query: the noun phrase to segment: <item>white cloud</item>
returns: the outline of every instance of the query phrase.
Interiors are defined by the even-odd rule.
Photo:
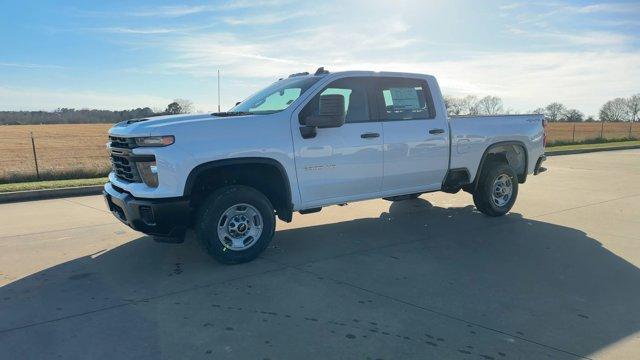
[[[574,10],[580,13],[629,13],[640,12],[640,3],[599,3],[597,4],[592,4],[579,7],[573,7]]]
[[[140,17],[179,17],[217,11],[240,9],[275,6],[283,5],[290,2],[290,0],[259,0],[251,1],[242,0],[238,1],[232,1],[218,5],[174,5],[162,6],[151,8],[147,8],[139,9],[128,12],[128,15]]]
[[[234,17],[225,17],[221,19],[226,23],[232,25],[270,25],[283,22],[292,19],[310,15],[315,14],[315,12],[307,11],[301,11],[293,12],[289,12],[263,13],[250,16]]]
[[[572,34],[550,31],[544,32],[526,31],[510,28],[513,34],[540,39],[549,44],[545,49],[534,52],[499,50],[478,52],[459,50],[440,60],[434,56],[440,54],[439,48],[428,46],[421,37],[416,37],[411,26],[401,19],[391,17],[386,20],[384,28],[369,22],[329,23],[279,34],[257,35],[249,37],[233,33],[221,33],[176,35],[161,45],[170,51],[169,56],[172,60],[153,65],[149,71],[165,74],[186,74],[195,78],[207,78],[214,82],[217,70],[221,69],[224,79],[231,79],[237,84],[227,83],[224,87],[225,98],[233,101],[243,98],[253,91],[271,81],[294,72],[313,71],[320,66],[326,66],[330,71],[351,70],[380,70],[425,73],[436,75],[447,92],[451,94],[491,94],[501,96],[508,107],[521,111],[527,111],[554,101],[564,102],[568,106],[578,108],[588,114],[596,114],[599,107],[612,96],[627,96],[640,90],[636,79],[640,79],[640,52],[623,50],[623,45],[634,39],[629,36],[612,32],[594,31]]]
[[[213,92],[217,70],[222,70],[224,108],[279,77],[301,71],[313,71],[321,65],[330,70],[381,70],[429,73],[437,76],[448,94],[493,94],[503,97],[506,107],[527,111],[554,101],[559,101],[590,114],[596,114],[599,107],[608,99],[640,92],[640,52],[636,47],[638,36],[595,24],[600,13],[618,13],[605,19],[631,21],[624,15],[638,10],[638,4],[604,3],[576,6],[561,2],[520,2],[502,5],[498,10],[510,15],[500,19],[487,19],[471,25],[457,24],[453,34],[439,34],[437,29],[426,29],[420,16],[412,16],[426,4],[420,1],[391,3],[351,1],[312,10],[325,12],[321,18],[310,16],[302,27],[266,27],[250,32],[245,25],[268,25],[307,15],[310,9],[293,1],[286,9],[278,7],[286,1],[251,1],[245,0],[216,5],[169,6],[133,11],[138,16],[176,17],[199,13],[255,7],[251,14],[224,13],[206,21],[216,32],[204,31],[205,27],[185,28],[166,26],[166,19],[159,19],[156,27],[115,26],[101,29],[106,32],[146,36],[131,36],[128,45],[161,49],[161,55],[146,63],[142,61],[129,71],[146,75],[183,75],[184,84],[195,82]],[[497,35],[481,40],[469,33],[483,21],[490,22]],[[192,95],[180,95],[192,98],[201,108],[212,109],[209,97],[216,98],[195,87]],[[121,107],[129,97],[101,94],[94,99],[97,104],[116,103]],[[434,17],[440,16],[435,7],[449,2],[435,1],[427,6]],[[135,106],[146,106],[152,99],[132,97]],[[427,41],[441,38],[448,39],[444,45]],[[156,99],[159,106],[164,106],[167,99]],[[502,43],[505,33],[511,35],[508,42]],[[535,50],[525,51],[522,43]]]
[[[578,108],[589,114],[596,114],[599,107],[611,97],[627,96],[640,90],[636,79],[640,79],[640,54],[631,52],[592,51],[500,52],[470,53],[439,61],[428,61],[420,54],[402,59],[368,52],[358,53],[360,39],[340,43],[354,51],[344,51],[322,41],[323,36],[316,34],[305,34],[305,38],[310,38],[309,44],[325,44],[308,46],[293,39],[288,48],[278,42],[265,44],[256,43],[248,44],[231,37],[222,42],[205,41],[193,38],[193,43],[184,43],[179,52],[181,56],[175,63],[167,64],[171,71],[188,73],[195,76],[215,76],[217,68],[222,68],[224,77],[256,79],[252,85],[228,89],[232,98],[241,99],[260,85],[266,85],[267,81],[294,72],[307,70],[312,71],[318,66],[324,65],[331,71],[349,70],[400,71],[435,74],[447,92],[454,94],[491,94],[501,96],[505,101],[506,105],[521,111],[527,111],[554,101],[564,102],[568,106]]]
[[[163,34],[174,33],[182,30],[178,28],[138,28],[116,27],[110,27],[108,28],[98,28],[93,30],[106,33],[125,34],[137,34],[144,35]]]
[[[156,8],[142,9],[137,10],[127,13],[132,16],[145,17],[177,17],[196,14],[198,13],[214,11],[216,8],[215,6],[205,5],[192,6],[186,5],[177,5],[173,6],[161,6]]]
[[[515,27],[508,27],[508,31],[515,35],[525,36],[532,39],[540,39],[548,41],[548,46],[553,47],[560,47],[567,44],[576,45],[603,46],[619,46],[624,45],[634,40],[631,36],[620,33],[604,31],[586,31],[578,33],[572,33],[556,31],[526,30]]]
[[[495,94],[503,98],[507,106],[523,111],[527,111],[554,101],[558,101],[589,114],[596,114],[600,106],[609,99],[616,97],[626,97],[640,91],[640,87],[635,79],[640,79],[640,53],[612,52],[558,52],[530,53],[507,53],[479,54],[455,61],[445,61],[425,64],[424,70],[439,76],[440,81],[446,92],[453,94],[477,93],[482,94]]]

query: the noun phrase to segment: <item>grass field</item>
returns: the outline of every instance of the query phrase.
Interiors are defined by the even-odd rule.
[[[107,141],[107,132],[111,124],[58,124],[54,125],[0,125],[0,183],[6,183],[36,180],[35,164],[31,141],[31,132],[33,135],[40,173],[43,180],[101,177],[108,173],[110,166],[105,145]],[[555,141],[582,141],[600,137],[601,133],[605,139],[618,139],[632,136],[640,139],[640,123],[605,123],[603,128],[602,123],[550,123],[547,128],[548,140],[551,145]]]
[[[30,133],[33,134],[38,163],[42,179],[77,178],[83,178],[103,176],[108,172],[110,165],[106,149],[107,133],[112,124],[87,124],[77,125],[58,124],[54,125],[0,125],[0,183],[31,180],[36,180],[35,165]]]

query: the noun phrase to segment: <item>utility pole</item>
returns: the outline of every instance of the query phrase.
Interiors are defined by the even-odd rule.
[[[218,112],[222,111],[221,110],[220,101],[221,96],[220,95],[220,71],[218,68],[217,72],[217,76],[218,98]]]

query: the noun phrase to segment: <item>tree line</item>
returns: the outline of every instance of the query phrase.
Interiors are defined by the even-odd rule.
[[[163,109],[152,109],[148,107],[117,111],[106,110],[84,109],[60,108],[50,112],[44,111],[0,111],[0,125],[60,124],[103,123],[115,123],[126,120],[163,115],[184,114],[194,112],[193,103],[186,99],[176,99]],[[449,116],[464,115],[481,115],[518,114],[518,112],[505,107],[501,98],[489,95],[481,98],[472,94],[464,97],[445,96],[444,100]],[[640,93],[626,98],[616,98],[606,102],[600,109],[598,120],[611,122],[630,121],[640,121]],[[531,113],[541,114],[550,122],[585,122],[597,121],[593,116],[585,117],[584,113],[577,109],[571,109],[560,103],[555,102],[531,111]]]
[[[148,107],[117,111],[88,109],[59,108],[53,111],[0,111],[0,125],[22,125],[45,124],[75,124],[98,123],[115,123],[126,120],[149,117],[153,116],[191,113],[193,110],[193,103],[185,99],[176,99],[164,109],[158,110],[154,110]]]
[[[444,100],[449,116],[463,115],[481,115],[514,114],[519,113],[509,109],[505,109],[502,101],[499,97],[493,96],[487,96],[480,98],[474,95],[470,95],[463,97],[444,96]],[[600,108],[598,120],[607,122],[640,121],[640,93],[626,98],[616,98],[608,101]],[[568,108],[563,104],[555,102],[531,111],[531,113],[540,114],[544,115],[545,119],[551,122],[585,122],[597,121],[593,116],[585,117],[584,113],[577,109]]]

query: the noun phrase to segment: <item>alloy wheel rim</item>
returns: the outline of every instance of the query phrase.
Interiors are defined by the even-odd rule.
[[[255,244],[262,234],[263,228],[263,219],[258,210],[253,205],[243,203],[241,204],[236,204],[228,208],[220,217],[217,223],[217,232],[219,241],[221,242],[225,249],[236,251],[246,250]]]

